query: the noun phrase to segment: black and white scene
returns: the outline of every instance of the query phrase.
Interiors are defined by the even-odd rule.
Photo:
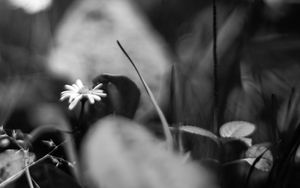
[[[300,188],[300,0],[0,0],[0,188]]]

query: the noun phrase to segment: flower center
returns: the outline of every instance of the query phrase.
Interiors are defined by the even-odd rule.
[[[81,88],[78,92],[80,94],[84,94],[82,95],[87,94],[89,93],[89,89],[85,87]]]

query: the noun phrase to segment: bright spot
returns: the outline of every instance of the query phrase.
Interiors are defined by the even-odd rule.
[[[21,8],[26,12],[29,14],[34,14],[44,10],[50,7],[52,3],[52,0],[8,0],[11,5],[17,8]]]

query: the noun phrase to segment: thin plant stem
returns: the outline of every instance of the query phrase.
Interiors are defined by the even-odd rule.
[[[29,165],[29,152],[26,148],[24,151],[23,149],[24,154],[25,170],[27,180],[30,188],[34,188],[33,182],[32,181],[32,177],[31,177],[28,165]]]
[[[55,151],[62,145],[66,143],[66,140],[64,141],[58,145],[56,146],[48,153],[41,158],[34,162],[29,165],[27,165],[21,170],[16,173],[8,178],[4,181],[0,183],[0,187],[4,187],[9,183],[15,178],[19,175],[26,171],[26,169],[31,167],[41,162],[51,156],[51,154]]]
[[[132,60],[128,54],[122,46],[118,40],[117,43],[120,48],[125,55],[128,59],[134,68],[138,75],[141,81],[154,106],[162,123],[164,134],[166,138],[166,141],[168,145],[168,147],[173,148],[173,140],[171,132],[169,128],[169,126],[165,117],[162,111],[157,103],[153,94],[146,82],[140,73],[135,64]]]
[[[218,64],[217,45],[217,5],[216,0],[213,0],[213,6],[212,10],[213,18],[213,26],[212,24],[213,30],[213,66],[214,84],[214,95],[213,114],[213,132],[216,134],[218,130],[218,116],[219,100],[218,102],[219,93],[218,88],[219,90],[218,81]]]
[[[81,137],[83,133],[82,132],[83,128],[82,130],[82,126],[84,113],[85,104],[86,100],[81,100],[81,107],[78,119],[78,122],[75,128],[75,134],[76,134],[80,137]]]

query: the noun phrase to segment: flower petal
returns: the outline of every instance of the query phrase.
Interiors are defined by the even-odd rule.
[[[105,93],[99,93],[101,94],[96,94],[101,97],[106,97],[108,95]]]
[[[93,90],[97,90],[99,88],[104,84],[101,83],[97,85],[93,88]]]
[[[102,98],[97,95],[92,95],[92,96],[96,101],[100,101],[101,99]]]
[[[76,89],[73,91],[77,92],[81,89],[75,84],[72,84],[72,86]]]
[[[91,93],[104,93],[104,90],[97,89],[95,90],[91,90]]]
[[[66,91],[61,92],[61,94],[70,94],[75,92],[73,91],[68,90]]]
[[[67,102],[71,103],[74,99],[80,95],[81,94],[75,93],[71,95],[70,96],[69,101]]]
[[[76,84],[79,88],[79,89],[84,87],[84,86],[81,80],[79,79],[76,80]]]
[[[84,96],[80,95],[78,96],[71,102],[69,106],[69,110],[73,110],[74,108],[77,104],[82,98]]]
[[[92,94],[88,94],[86,95],[90,103],[93,104],[95,103],[95,100]]]
[[[63,101],[67,98],[71,96],[68,95],[62,95],[60,99],[60,101]]]
[[[77,91],[76,90],[73,86],[69,85],[65,85],[65,87],[64,85],[65,89],[73,91]]]

